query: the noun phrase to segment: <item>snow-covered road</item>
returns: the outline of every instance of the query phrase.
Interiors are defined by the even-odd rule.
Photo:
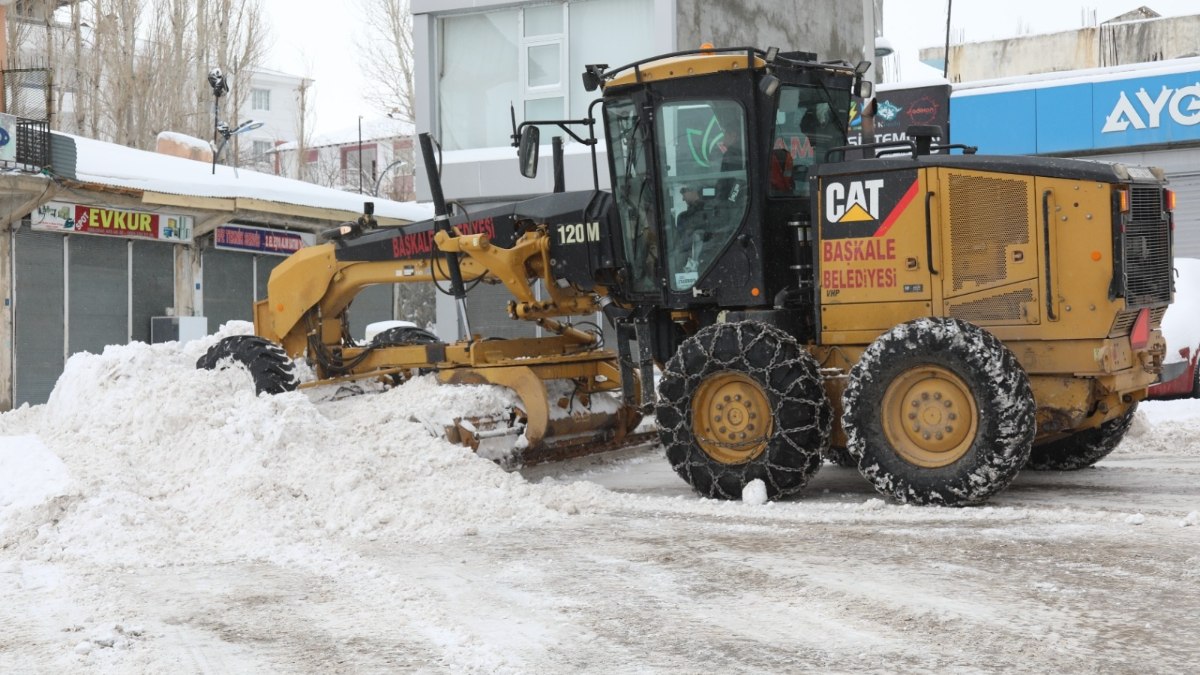
[[[884,503],[855,471],[826,465],[798,501],[758,505],[698,500],[653,449],[510,473],[427,435],[431,414],[458,406],[488,407],[488,394],[415,383],[381,394],[317,403],[302,394],[255,398],[231,372],[192,371],[196,348],[133,345],[73,359],[49,404],[0,416],[0,672],[226,673],[431,672],[768,672],[855,671],[1192,672],[1200,652],[1200,405],[1193,401],[1146,403],[1125,445],[1094,469],[1071,473],[1022,473],[1011,488],[980,509],[917,508]]]

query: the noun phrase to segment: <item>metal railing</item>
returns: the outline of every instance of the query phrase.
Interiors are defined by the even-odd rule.
[[[50,164],[50,137],[49,122],[45,120],[35,120],[18,118],[16,128],[16,163],[38,168],[47,168]]]

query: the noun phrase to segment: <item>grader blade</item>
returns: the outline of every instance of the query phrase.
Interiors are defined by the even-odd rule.
[[[439,380],[447,384],[489,384],[504,387],[514,392],[521,403],[508,414],[484,418],[470,417],[459,418],[446,429],[446,439],[472,448],[481,455],[512,468],[600,453],[653,441],[655,434],[652,429],[638,429],[643,416],[635,409],[621,404],[619,394],[606,391],[589,393],[582,391],[577,381],[557,379],[545,380],[530,366],[503,366],[499,367],[450,369],[437,372]]]

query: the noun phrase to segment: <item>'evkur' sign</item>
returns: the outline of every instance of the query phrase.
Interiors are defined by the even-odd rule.
[[[192,216],[171,215],[57,202],[52,201],[43,205],[30,215],[32,229],[44,231],[73,232],[90,234],[132,237],[177,242],[190,241],[192,228]]]

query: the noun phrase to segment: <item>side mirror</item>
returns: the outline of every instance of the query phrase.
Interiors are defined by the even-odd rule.
[[[601,87],[604,77],[604,72],[609,64],[590,64],[585,66],[585,71],[582,76],[583,84],[586,91],[591,92]]]
[[[520,134],[518,149],[518,156],[521,175],[527,178],[536,178],[540,143],[540,131],[538,127],[530,125],[524,127]]]
[[[874,92],[873,83],[869,80],[860,80],[857,85],[855,95],[861,99],[865,100],[871,98]]]

